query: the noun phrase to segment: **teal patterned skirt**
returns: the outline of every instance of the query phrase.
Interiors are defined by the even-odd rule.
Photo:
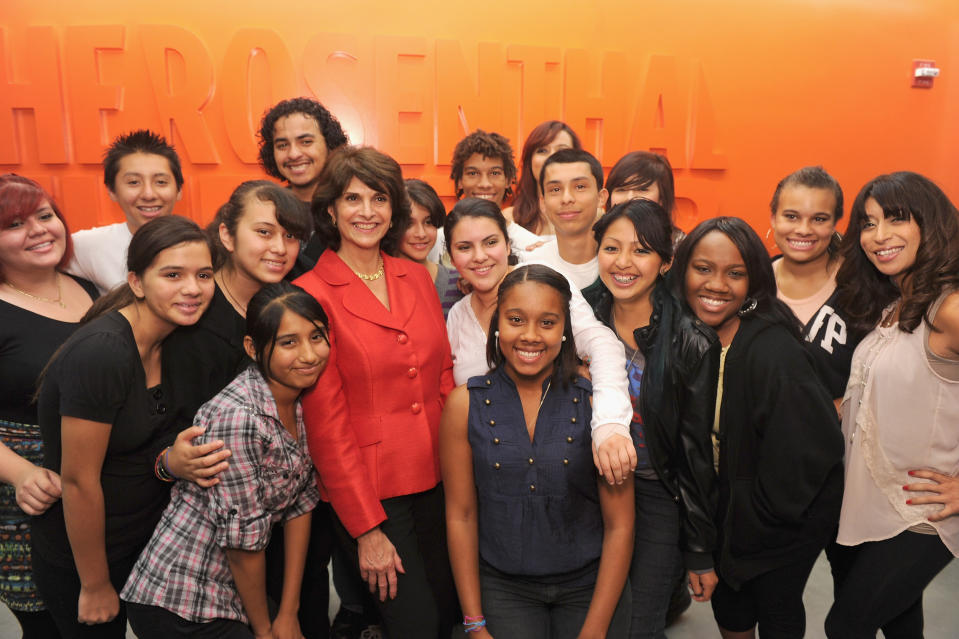
[[[20,509],[16,502],[14,486],[0,483],[0,600],[13,610],[28,612],[43,611],[45,607],[38,594],[33,580],[31,552],[32,547],[30,529],[31,517]],[[43,465],[43,455],[39,426],[0,420],[0,441],[17,454],[37,465]]]

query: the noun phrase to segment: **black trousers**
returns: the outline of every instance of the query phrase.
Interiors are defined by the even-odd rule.
[[[172,612],[158,607],[128,602],[127,606],[131,627],[138,639],[174,639],[179,638],[202,639],[254,639],[254,634],[246,624],[235,620],[218,619],[205,623],[193,622],[182,618]]]
[[[874,639],[881,628],[886,639],[921,639],[923,635],[922,595],[925,588],[940,571],[952,560],[953,556],[937,535],[929,535],[905,531],[895,537],[882,541],[865,543],[851,547],[837,545],[831,548],[830,556],[835,584],[835,601],[826,618],[825,629],[829,639]]]
[[[379,526],[395,547],[403,563],[405,574],[398,574],[397,598],[380,602],[377,594],[374,598],[388,636],[394,639],[404,639],[409,637],[449,639],[454,625],[460,622],[459,608],[448,556],[445,519],[445,505],[442,486],[438,485],[430,491],[388,499],[381,501],[388,519]],[[359,575],[357,544],[334,515],[337,539],[350,559],[352,569]]]
[[[805,610],[802,597],[807,582],[818,554],[809,553],[806,557],[798,556],[796,561],[785,566],[768,571],[742,584],[739,590],[735,590],[719,575],[720,579],[711,599],[715,619],[720,627],[735,632],[745,632],[757,625],[760,639],[802,639],[805,634]]]
[[[34,578],[39,592],[62,637],[66,639],[126,639],[126,610],[124,602],[120,601],[119,613],[114,620],[106,624],[84,625],[77,622],[78,608],[78,599],[81,586],[79,576],[74,566],[66,568],[49,563],[36,551],[32,555]],[[139,553],[117,560],[109,564],[109,575],[111,583],[118,594],[122,589]]]
[[[311,522],[311,532],[304,570],[298,616],[302,633],[306,639],[328,639],[330,628],[328,613],[330,592],[328,566],[335,542],[332,519],[332,510],[328,503],[320,501],[313,512]],[[266,550],[267,584],[267,594],[273,606],[278,607],[281,600],[285,558],[283,529],[282,525],[277,525],[273,530],[270,542]]]

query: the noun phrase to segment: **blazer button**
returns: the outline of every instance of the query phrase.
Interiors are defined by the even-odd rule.
[[[533,466],[534,460],[531,456],[528,460],[528,463]]]
[[[536,489],[534,484],[530,484],[530,492],[535,492]]]
[[[484,402],[486,406],[491,405],[491,400],[489,399],[485,399]]]
[[[575,424],[577,423],[577,419],[576,417],[572,417],[571,419],[571,423]]]
[[[500,439],[498,438],[494,438],[493,441],[494,444],[498,444],[500,443]]]
[[[409,338],[408,337],[405,333],[401,333],[397,335],[396,341],[400,344],[405,344],[407,343]]]
[[[563,463],[564,465],[568,465],[569,464],[569,460],[567,459],[563,459]]]
[[[407,372],[407,376],[411,379],[416,377],[418,372],[416,368],[414,367],[410,367]]]
[[[579,399],[578,397],[574,397],[572,400],[574,404],[575,404],[579,403]]]
[[[492,427],[494,427],[496,423],[495,424],[495,420],[489,420],[489,425]]]
[[[414,414],[419,414],[421,410],[422,406],[419,402],[413,402],[411,406],[411,412]]]
[[[566,439],[566,440],[568,443],[572,443],[574,440],[575,439],[571,436],[568,436]]]
[[[498,470],[501,468],[501,464],[498,462],[497,462],[493,464],[494,469]]]
[[[485,382],[487,386],[491,385],[491,381],[490,379],[486,379]]]

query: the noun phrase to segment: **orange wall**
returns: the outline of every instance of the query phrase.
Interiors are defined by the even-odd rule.
[[[100,156],[110,138],[132,128],[149,127],[171,136],[184,162],[187,182],[178,212],[206,222],[240,180],[259,176],[254,133],[266,106],[293,95],[315,95],[339,117],[353,142],[375,145],[398,158],[408,176],[425,177],[445,196],[452,196],[448,162],[455,142],[474,127],[496,130],[510,138],[518,153],[528,130],[546,118],[566,119],[608,168],[628,149],[665,150],[676,170],[679,224],[688,230],[697,220],[721,213],[746,217],[762,235],[768,226],[768,201],[777,179],[800,166],[819,162],[840,179],[850,201],[863,183],[880,172],[910,168],[934,178],[954,199],[959,198],[959,176],[953,156],[959,146],[959,3],[952,0],[696,0],[515,1],[297,2],[167,0],[164,4],[103,0],[73,4],[51,0],[3,0],[0,10],[0,169],[35,177],[52,189],[75,229],[123,219],[101,184]],[[942,72],[932,89],[909,88],[913,58],[934,59]]]

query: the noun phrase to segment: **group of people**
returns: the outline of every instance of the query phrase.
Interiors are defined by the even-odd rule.
[[[260,164],[271,179],[242,182],[205,229],[172,212],[184,188],[180,161],[164,138],[145,130],[119,136],[104,154],[104,182],[126,221],[72,234],[54,199],[29,177],[0,175],[0,481],[0,595],[29,637],[125,637],[127,621],[138,637],[312,638],[334,636],[444,637],[664,637],[668,622],[689,600],[710,601],[722,637],[802,637],[807,626],[801,597],[814,562],[825,548],[833,572],[835,600],[824,625],[830,638],[922,637],[922,590],[959,552],[959,214],[934,182],[911,171],[882,175],[865,184],[851,206],[846,234],[836,232],[845,209],[840,184],[819,166],[799,169],[775,186],[767,235],[782,253],[772,261],[760,235],[739,217],[714,217],[685,232],[674,225],[673,169],[662,155],[638,150],[621,158],[607,175],[568,125],[552,120],[532,129],[517,166],[507,138],[477,129],[458,143],[450,165],[457,201],[449,213],[431,184],[403,176],[399,163],[376,148],[351,146],[337,119],[315,99],[294,98],[271,107],[260,125]],[[329,565],[342,608],[329,627]]]

